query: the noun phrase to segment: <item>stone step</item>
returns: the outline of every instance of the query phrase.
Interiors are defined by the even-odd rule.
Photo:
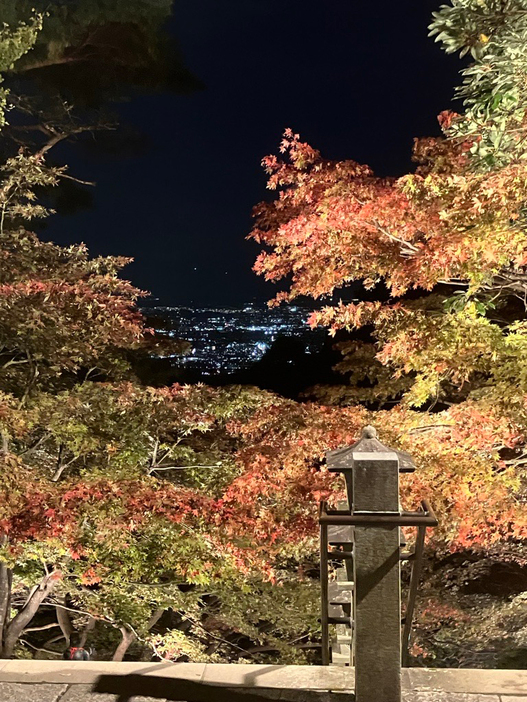
[[[415,556],[415,552],[411,551],[401,551],[399,557],[400,561],[406,561],[413,560]]]
[[[337,644],[333,641],[331,659],[333,664],[338,665],[350,665],[351,661],[351,649],[349,645],[343,644]]]
[[[338,604],[329,603],[328,608],[328,614],[329,618],[342,618],[347,616],[342,606]]]
[[[348,564],[339,564],[339,566],[334,569],[334,573],[336,577],[336,581],[341,582],[349,579],[347,574],[348,570]]]
[[[338,583],[334,581],[329,583],[328,590],[328,600],[331,605],[351,605],[353,601],[353,590],[349,588],[343,588],[341,587],[343,583]]]
[[[354,573],[354,567],[353,561],[347,560],[341,563],[338,567],[334,568],[334,572],[335,578],[339,583],[348,583],[353,581]]]
[[[348,574],[348,569],[351,573],[351,568],[343,567],[344,568],[339,568],[335,570],[336,576],[336,583],[339,588],[350,589],[354,589],[354,581],[350,580]]]
[[[351,646],[347,644],[339,644],[340,652],[339,650],[340,653],[348,656],[348,658],[351,654]]]
[[[336,580],[329,580],[333,583],[337,583],[337,587],[344,588],[347,590],[351,588],[352,590],[355,584],[350,578],[348,574],[348,569],[347,567],[343,568],[336,568],[335,570]],[[351,567],[349,569],[351,572]]]
[[[352,629],[350,626],[342,624],[338,624],[335,628],[336,633],[337,637],[342,636],[350,636],[351,634]]]
[[[344,644],[351,645],[352,643],[352,636],[350,635],[337,635],[335,640],[337,644]]]
[[[328,543],[331,545],[345,545],[353,543],[353,527],[344,525],[328,525]]]
[[[349,666],[350,662],[350,658],[346,656],[339,653],[335,653],[331,655],[333,656],[331,661],[332,665],[338,666],[342,667]]]
[[[351,604],[335,605],[330,604],[328,607],[328,615],[329,623],[334,625],[337,627],[337,631],[342,634],[349,634],[353,626],[353,621],[351,618]]]

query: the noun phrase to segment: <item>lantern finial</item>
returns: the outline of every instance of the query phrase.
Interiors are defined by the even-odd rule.
[[[377,438],[377,433],[376,429],[372,426],[368,425],[363,428],[362,433],[362,438],[372,439],[373,438]]]

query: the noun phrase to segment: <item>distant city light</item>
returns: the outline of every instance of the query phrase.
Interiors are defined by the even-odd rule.
[[[167,356],[175,367],[191,367],[205,375],[230,374],[249,367],[253,363],[261,359],[279,337],[292,337],[302,340],[305,353],[312,353],[320,348],[325,335],[322,329],[311,330],[306,321],[309,311],[296,306],[292,307],[284,306],[272,309],[252,304],[246,304],[239,307],[204,308],[178,307],[157,307],[153,309],[156,314],[169,320],[172,324],[169,335],[189,342],[193,346],[190,354],[171,355]]]

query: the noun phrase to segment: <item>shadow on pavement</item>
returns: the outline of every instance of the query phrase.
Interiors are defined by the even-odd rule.
[[[100,677],[93,687],[93,692],[118,695],[116,702],[132,702],[134,697],[141,696],[155,698],[172,702],[261,702],[265,700],[279,700],[283,702],[351,702],[355,699],[353,694],[334,693],[325,691],[291,690],[284,689],[264,688],[243,689],[165,677],[133,675],[105,675]]]

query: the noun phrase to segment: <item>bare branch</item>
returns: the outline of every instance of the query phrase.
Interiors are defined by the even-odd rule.
[[[44,648],[42,648],[35,646],[26,640],[24,639],[20,639],[20,643],[21,643],[31,648],[36,651],[43,652],[52,655],[61,657],[63,655],[59,652],[54,651]]]
[[[65,469],[68,467],[78,459],[78,456],[74,455],[70,460],[63,464],[60,459],[61,453],[59,450],[58,466],[52,478],[52,482],[57,482],[60,478]]]
[[[419,248],[409,242],[402,239],[390,232],[385,228],[381,226],[378,222],[374,221],[372,223],[375,228],[381,233],[392,241],[399,243],[402,247],[401,254],[405,256],[409,256],[419,252]]]
[[[91,615],[82,633],[80,641],[80,647],[84,647],[86,643],[89,633],[95,629],[96,623],[96,619]]]
[[[149,475],[153,473],[158,471],[177,470],[186,470],[190,468],[198,468],[202,469],[209,468],[214,468],[218,467],[218,464],[213,464],[209,465],[200,465],[178,466],[173,465],[165,466],[155,466],[149,469],[148,473]]]
[[[52,623],[38,627],[33,627],[25,628],[23,632],[24,633],[39,631],[41,631],[53,628],[58,627],[60,626],[58,622],[52,622]]]
[[[5,633],[3,655],[9,657],[12,655],[15,645],[23,631],[32,620],[43,601],[49,594],[55,586],[59,579],[56,572],[45,576],[37,586],[33,588],[23,607],[8,625]]]
[[[68,611],[60,608],[61,607],[56,607],[56,613],[58,624],[65,638],[68,646],[70,644],[71,636],[74,630]],[[64,598],[64,604],[67,600]]]
[[[88,181],[77,178],[70,175],[66,173],[60,173],[59,178],[67,179],[80,184],[93,187],[97,186],[95,181]]]
[[[412,435],[420,433],[423,433],[437,429],[451,429],[455,426],[451,424],[434,424],[432,425],[428,425],[420,427],[416,427],[405,432],[407,434]]]

